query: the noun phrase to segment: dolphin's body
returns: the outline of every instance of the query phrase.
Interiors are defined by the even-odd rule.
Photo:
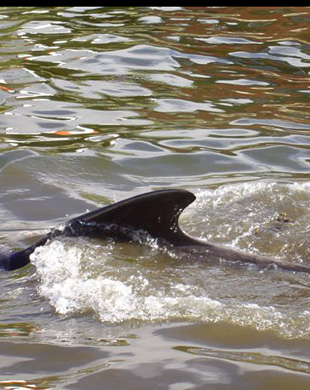
[[[13,270],[21,268],[30,262],[30,256],[36,248],[43,245],[49,240],[60,235],[73,237],[82,236],[98,238],[111,238],[124,241],[133,241],[139,232],[143,232],[165,244],[174,248],[191,258],[201,261],[209,261],[217,259],[256,265],[261,268],[276,268],[290,271],[310,273],[310,267],[299,264],[280,262],[260,256],[244,253],[221,246],[203,242],[186,235],[179,227],[178,220],[181,213],[186,207],[196,199],[195,195],[185,190],[166,189],[147,193],[130,198],[93,211],[82,215],[68,221],[62,229],[53,229],[31,246],[23,250],[0,257],[0,266],[6,270]]]

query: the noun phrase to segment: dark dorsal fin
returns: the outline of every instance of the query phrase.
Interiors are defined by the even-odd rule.
[[[183,233],[180,229],[178,223],[179,216],[186,206],[195,201],[195,195],[185,190],[180,190],[168,189],[151,192],[133,197],[87,213],[68,221],[62,230],[54,229],[29,247],[21,251],[8,254],[0,254],[0,267],[10,270],[14,270],[22,267],[30,262],[29,257],[37,247],[45,244],[49,239],[62,234],[70,236],[110,237],[128,240],[132,239],[133,233],[140,230],[146,232],[153,237],[162,239],[176,246],[189,245],[199,245],[199,242],[192,239]]]
[[[173,189],[167,189],[147,193],[140,195],[121,201],[74,218],[67,223],[64,232],[65,235],[76,236],[109,237],[124,239],[132,239],[132,232],[142,231],[146,232],[152,237],[162,239],[174,245],[189,245],[197,242],[192,239],[182,232],[178,224],[178,219],[183,209],[195,200],[195,195],[185,190]]]

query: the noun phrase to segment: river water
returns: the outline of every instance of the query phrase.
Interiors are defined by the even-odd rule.
[[[295,7],[54,7],[50,8],[0,7],[0,108],[0,245],[4,248],[19,248],[29,244],[50,228],[87,211],[148,191],[164,188],[182,188],[193,192],[198,199],[183,212],[180,220],[183,230],[194,237],[277,259],[310,265],[310,111],[310,73],[309,8]],[[0,272],[0,389],[188,389],[272,390],[310,389],[310,282],[309,275],[217,262],[186,261],[152,243],[144,245],[67,238],[53,241],[38,249],[31,257],[32,264],[15,272]]]

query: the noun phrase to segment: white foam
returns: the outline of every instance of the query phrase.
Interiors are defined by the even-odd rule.
[[[116,280],[117,272],[112,276],[109,265],[104,269],[105,261],[101,258],[102,271],[95,277],[83,272],[83,261],[87,261],[81,248],[68,245],[59,241],[53,241],[47,245],[39,248],[31,256],[31,261],[36,265],[38,275],[40,279],[39,291],[50,303],[59,314],[66,314],[92,312],[102,321],[117,323],[128,320],[152,321],[165,320],[173,318],[201,318],[201,307],[212,309],[219,307],[220,303],[207,297],[204,293],[200,296],[194,296],[195,286],[187,286],[183,283],[170,284],[170,292],[166,285],[158,283],[156,289],[144,275],[127,275],[123,281]]]

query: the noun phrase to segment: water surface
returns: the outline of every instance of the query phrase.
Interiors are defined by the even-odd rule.
[[[258,253],[277,259],[310,265],[309,232],[310,204],[309,30],[310,12],[308,7],[7,7],[0,7],[0,109],[0,244],[2,248],[23,247],[50,228],[73,216],[130,196],[162,188],[183,188],[194,192],[198,199],[181,216],[181,227],[192,236],[252,253]],[[0,388],[81,389],[151,389],[183,390],[188,389],[308,389],[310,381],[310,280],[308,275],[230,265],[226,262],[195,262],[163,249],[152,241],[146,246],[80,239],[56,239],[32,254],[32,264],[14,272],[0,274]]]

